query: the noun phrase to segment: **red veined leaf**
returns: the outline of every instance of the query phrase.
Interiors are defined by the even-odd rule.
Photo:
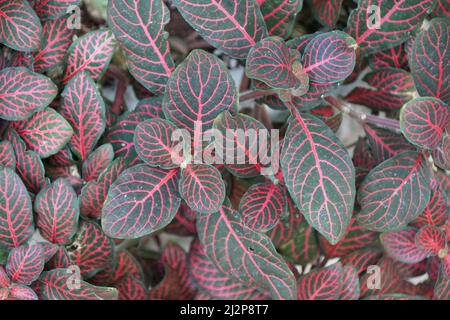
[[[9,296],[8,300],[38,300],[38,295],[29,287],[24,285],[18,284],[13,284],[9,289]]]
[[[372,170],[367,176],[360,187],[358,195],[358,200],[362,209],[357,216],[358,223],[370,230],[385,232],[395,231],[401,229],[418,216],[425,208],[430,198],[431,193],[430,186],[430,173],[425,159],[422,154],[412,151],[407,151],[399,154],[383,162]]]
[[[67,67],[62,82],[65,84],[79,72],[84,70],[89,72],[93,80],[97,80],[102,77],[102,76],[108,67],[116,45],[116,41],[110,30],[104,29],[102,30],[96,30],[85,34],[72,43],[66,55]]]
[[[399,153],[406,151],[413,150],[413,148],[403,137],[403,136],[387,129],[382,128],[374,126],[369,124],[365,124],[364,128],[370,148],[374,157],[375,163],[378,164],[390,158]]]
[[[13,148],[16,155],[16,158],[25,153],[26,149],[26,145],[25,143],[15,130],[14,130],[10,125],[8,129],[5,133],[4,138],[10,142]]]
[[[130,275],[128,275],[123,278],[117,283],[115,284],[115,288],[119,291],[118,300],[147,300],[148,294],[146,285],[142,281],[137,279]]]
[[[273,299],[294,299],[296,294],[295,278],[285,261],[276,251],[272,243],[268,237],[245,227],[238,212],[225,205],[216,213],[205,215],[200,215],[197,220],[197,228],[202,246],[208,256],[218,268],[222,272],[230,276],[249,287],[257,287],[270,292]]]
[[[445,275],[443,270],[441,269],[439,273],[438,280],[437,278],[436,283],[434,289],[433,299],[438,300],[449,300],[450,298],[450,278],[449,278]]]
[[[97,224],[81,220],[79,226],[78,230],[71,244],[67,245],[69,255],[74,264],[76,264],[80,269],[81,274],[84,279],[88,279],[104,268],[108,266],[113,262],[114,252],[114,242],[105,235]]]
[[[34,70],[37,72],[41,72],[48,71],[62,64],[67,51],[71,44],[74,33],[74,29],[69,29],[67,18],[62,18],[48,21],[43,24],[42,39],[39,50],[33,53],[34,61]]]
[[[292,32],[297,14],[302,10],[303,4],[303,0],[257,0],[258,4],[268,29],[268,34],[272,36],[278,36],[284,38],[288,38]]]
[[[245,71],[247,76],[252,79],[256,79],[263,82],[272,88],[283,90],[290,90],[289,93],[293,95],[302,95],[308,91],[309,83],[309,79],[304,71],[300,60],[300,56],[299,52],[286,46],[283,39],[278,37],[269,37],[260,41],[251,48],[247,57]]]
[[[109,189],[111,185],[125,168],[125,162],[122,157],[113,161],[105,171],[99,176],[98,181],[89,181],[82,189],[79,197],[80,209],[80,213],[84,216],[92,218],[97,218],[101,215],[101,211]]]
[[[393,260],[393,262],[399,274],[402,278],[407,279],[413,277],[424,275],[427,272],[426,267],[427,263],[427,259],[425,259],[420,262],[414,263],[411,264],[398,261],[397,260]]]
[[[6,68],[0,72],[0,118],[7,120],[14,121],[27,119],[35,112],[43,109],[50,104],[57,94],[57,87],[50,79],[45,76],[32,72],[27,69],[22,67],[16,68]]]
[[[442,144],[436,148],[433,152],[433,156],[434,162],[436,165],[444,170],[450,170],[450,134],[444,134],[444,136],[442,140]]]
[[[427,30],[423,30],[416,38],[412,47],[410,62],[411,70],[417,90],[421,96],[431,96],[440,99],[450,105],[450,66],[448,62],[450,59],[450,52],[449,48],[450,40],[450,24],[448,19],[440,18],[432,20]]]
[[[372,169],[372,168],[376,166],[376,164],[371,148],[370,148],[368,143],[368,139],[367,139],[360,137],[357,141],[352,160],[356,168],[366,169],[368,171]]]
[[[138,102],[134,111],[137,114],[143,116],[143,117],[148,119],[150,118],[154,118],[158,119],[160,118],[164,118],[164,114],[162,106],[162,102],[163,96],[161,95],[159,96],[155,96],[143,99]]]
[[[315,18],[323,25],[330,28],[334,28],[339,18],[342,7],[343,0],[312,0],[311,3],[312,8],[312,12]]]
[[[30,193],[36,194],[44,187],[50,182],[45,176],[46,173],[42,161],[36,153],[32,151],[25,151],[24,153],[18,154],[16,167],[16,171],[27,188]]]
[[[65,146],[71,138],[74,132],[70,124],[65,120],[63,116],[51,108],[45,108],[44,110],[34,113],[29,119],[20,121],[14,123],[13,127],[25,142],[28,148],[38,154],[41,158],[45,158],[55,154]]]
[[[11,280],[18,283],[28,285],[37,279],[43,270],[44,268],[44,250],[42,246],[38,244],[34,244],[30,245],[22,245],[11,250],[6,267],[6,270]]]
[[[410,264],[419,262],[423,260],[427,257],[425,253],[416,246],[415,238],[418,230],[416,228],[408,227],[402,230],[392,232],[384,233],[380,235],[381,242],[384,248],[389,255],[396,260],[399,261]]]
[[[291,103],[298,109],[302,111],[306,111],[315,107],[323,103],[323,98],[333,93],[337,88],[339,84],[321,83],[315,82],[310,80],[309,87],[309,91],[305,94],[301,96],[296,96],[292,97]]]
[[[61,246],[59,247],[58,247],[57,251],[54,255],[46,264],[46,270],[50,270],[58,268],[69,268],[73,263],[66,248]]]
[[[254,185],[250,187],[241,199],[239,207],[239,211],[243,218],[243,222],[246,227],[255,231],[260,231],[264,232],[273,228],[286,211],[286,195],[283,189],[278,185],[276,185],[271,182],[262,182]]]
[[[151,166],[158,166],[167,169],[177,168],[184,160],[176,156],[175,149],[178,143],[173,137],[174,133],[178,129],[174,124],[167,120],[161,119],[150,119],[138,124],[135,130],[134,142],[135,148],[139,158]]]
[[[37,195],[34,204],[34,210],[36,213],[36,225],[43,237],[52,243],[64,245],[70,242],[76,232],[79,218],[79,206],[75,192],[65,179],[61,178],[56,180],[50,185],[41,190]]]
[[[337,263],[325,268],[316,269],[301,277],[297,282],[298,300],[337,300],[340,296],[342,290],[343,268],[340,262]]]
[[[215,56],[202,50],[194,50],[189,55],[176,69],[169,80],[164,97],[163,105],[163,109],[167,119],[172,121],[178,128],[187,129],[194,139],[200,129],[203,132],[211,128],[214,120],[222,111],[229,110],[236,110],[238,101],[236,87],[233,80],[224,63]]]
[[[190,208],[185,202],[182,202],[178,211],[171,223],[165,228],[165,232],[177,235],[184,236],[192,236],[196,234],[195,221],[197,213]]]
[[[388,301],[400,301],[421,300],[426,300],[425,297],[411,295],[403,294],[391,293],[393,294],[388,294],[372,295],[364,298],[363,300]]]
[[[194,288],[187,265],[187,257],[185,252],[179,245],[172,242],[169,242],[164,250],[161,258],[161,262],[164,266],[164,276],[160,283],[151,289],[149,295],[150,299],[167,300],[191,300],[195,295],[196,290]]]
[[[415,237],[415,243],[418,249],[420,250],[427,256],[437,255],[441,258],[445,257],[448,254],[446,235],[440,228],[433,226],[423,226],[417,233]]]
[[[317,232],[304,220],[302,220],[299,226],[295,229],[295,233],[293,235],[290,239],[286,239],[279,247],[279,252],[290,259],[292,261],[304,267],[311,263],[313,264],[317,262],[320,257],[321,252],[319,244],[317,237],[318,237]]]
[[[350,157],[345,148],[332,131],[321,121],[312,115],[295,112],[287,130],[283,144],[283,149],[280,162],[286,185],[293,199],[308,222],[332,244],[336,244],[344,235],[351,217],[355,195],[355,171]]]
[[[308,75],[312,82],[332,84],[343,81],[351,74],[355,66],[356,57],[355,50],[355,44],[354,39],[344,32],[338,31],[318,34],[307,45],[303,54],[303,60],[304,70]]]
[[[113,160],[114,156],[114,151],[112,145],[108,143],[103,145],[99,147],[89,155],[87,159],[83,162],[82,169],[82,174],[83,180],[88,181],[93,180],[97,180],[101,173],[106,170]]]
[[[419,28],[423,20],[432,8],[434,4],[434,0],[360,0],[358,3],[358,8],[352,11],[347,24],[349,34],[354,38],[364,54],[368,54],[383,50],[398,45],[407,40],[411,32]]]
[[[353,103],[361,104],[373,109],[380,110],[398,110],[406,103],[410,100],[417,94],[411,74],[401,69],[391,69],[381,69],[371,72],[364,76],[363,81],[368,84],[369,87],[356,87],[346,98],[346,100]]]
[[[124,171],[111,186],[109,190],[108,195],[103,207],[102,222],[102,227],[106,234],[112,237],[121,239],[136,238],[149,234],[162,228],[171,222],[177,211],[181,201],[177,193],[177,176],[178,170],[174,169],[167,171],[157,168],[153,168],[146,165],[137,165]]]
[[[81,0],[35,0],[34,5],[34,9],[39,16],[43,20],[50,20],[59,18],[69,13],[69,8],[80,5]]]
[[[191,245],[188,257],[188,260],[190,273],[198,288],[212,297],[219,299],[241,300],[256,299],[260,299],[264,297],[264,295],[253,288],[249,287],[220,271],[205,253],[198,239],[194,239],[194,241]]]
[[[450,278],[450,254],[447,252],[446,256],[441,259],[441,269],[442,271],[449,280]]]
[[[72,153],[68,147],[65,147],[59,151],[54,155],[53,155],[46,159],[46,163],[49,165],[57,167],[62,166],[71,166],[76,163]]]
[[[349,266],[344,266],[342,269],[342,286],[340,294],[339,300],[358,300],[360,295],[360,286],[358,274],[356,268]]]
[[[70,141],[69,145],[73,152],[82,160],[86,160],[87,156],[94,148],[105,128],[105,106],[102,98],[95,84],[89,74],[85,71],[79,71],[68,83],[62,93],[64,99],[59,109],[62,116],[69,122],[73,129],[74,133]]]
[[[0,170],[0,247],[13,248],[21,245],[28,241],[34,232],[33,218],[31,201],[25,186],[17,174],[9,168],[3,166]]]
[[[361,273],[366,272],[369,266],[377,264],[382,255],[382,253],[376,249],[372,248],[365,248],[355,251],[348,255],[341,258],[340,261],[344,266],[353,266],[357,270],[358,274],[363,274]]]
[[[357,224],[355,218],[351,218],[351,220],[346,232],[345,236],[336,244],[332,245],[322,237],[319,237],[320,242],[322,251],[326,258],[328,259],[336,257],[341,257],[363,248],[368,247],[376,243],[378,239],[378,233],[369,230]]]
[[[118,292],[117,289],[108,287],[98,287],[76,278],[76,275],[69,269],[58,268],[43,273],[39,279],[41,292],[43,300],[116,300],[118,296]]]
[[[15,50],[28,52],[33,51],[39,48],[42,35],[42,27],[38,17],[27,1],[23,0],[0,1],[0,42]]]
[[[321,33],[320,32],[316,32],[316,33],[301,35],[303,36],[293,38],[293,39],[286,41],[286,45],[291,48],[296,50],[303,56],[305,50],[310,41],[317,35]]]
[[[405,104],[401,110],[400,115],[400,127],[403,134],[407,140],[416,145],[423,148],[432,149],[436,148],[441,142],[446,128],[450,122],[450,107],[439,99],[430,97],[419,97]]]
[[[434,14],[441,17],[448,17],[450,14],[450,1],[448,0],[441,0],[443,1],[438,1],[434,10]]]
[[[318,118],[322,121],[335,133],[338,131],[341,125],[343,117],[343,113],[340,111],[335,111],[335,110],[332,106],[328,105],[324,105],[313,108],[309,112]]]
[[[186,21],[208,42],[232,57],[240,59],[245,59],[250,49],[260,40],[266,37],[267,33],[267,29],[263,18],[261,12],[257,6],[256,1],[251,0],[233,1],[226,1],[216,0],[212,1],[198,0],[175,0],[173,3]]]
[[[444,191],[439,189],[436,189],[431,191],[431,198],[423,212],[411,223],[418,228],[428,225],[435,226],[443,226],[450,217],[450,210],[446,202]]]
[[[408,56],[405,49],[405,45],[402,44],[373,54],[369,56],[369,64],[372,70],[384,69],[385,68],[395,68],[409,70],[408,61]]]
[[[32,54],[28,52],[22,52],[16,51],[3,45],[0,49],[0,69],[4,69],[10,67],[24,67],[32,70],[34,61]]]
[[[11,143],[7,140],[3,140],[5,141],[0,141],[0,165],[11,168],[11,169],[15,169],[16,165],[16,158],[14,149]]]
[[[251,117],[240,113],[233,115],[229,112],[225,111],[218,116],[214,121],[213,128],[221,133],[221,137],[214,142],[218,144],[222,152],[217,154],[218,158],[224,160],[224,167],[234,175],[241,178],[248,178],[257,176],[264,172],[264,165],[272,163],[265,151],[264,143],[268,143],[270,137],[267,137],[267,142],[260,138],[262,134],[267,133],[266,129],[263,124]],[[227,149],[227,146],[232,146],[233,152]]]
[[[121,0],[117,1],[109,1],[108,6],[108,25],[111,29],[124,52],[127,58],[129,71],[145,88],[155,93],[162,93],[174,67],[174,63],[170,55],[170,49],[168,41],[168,36],[164,29],[169,20],[169,11],[163,0],[154,0],[151,3],[145,0]]]
[[[197,212],[206,214],[216,212],[219,210],[225,199],[226,195],[225,185],[218,169],[211,165],[205,164],[189,164],[181,170],[179,182],[179,191],[181,196],[186,202],[191,209]]]
[[[40,245],[43,247],[44,253],[44,261],[47,262],[55,255],[58,250],[58,246],[54,244],[47,242],[38,242],[36,243]]]
[[[11,281],[4,267],[5,266],[0,265],[0,288],[6,288],[10,286],[11,282]]]

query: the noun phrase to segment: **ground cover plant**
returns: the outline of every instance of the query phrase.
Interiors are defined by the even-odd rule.
[[[170,0],[0,0],[0,300],[109,300],[182,299],[397,300],[424,299],[446,300],[450,298],[450,64],[450,2],[446,0]]]

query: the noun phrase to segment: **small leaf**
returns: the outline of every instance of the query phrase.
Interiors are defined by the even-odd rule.
[[[103,207],[102,222],[103,229],[107,235],[116,238],[124,239],[137,238],[154,232],[164,227],[171,222],[177,211],[181,201],[177,193],[177,168],[167,171],[157,168],[153,168],[146,165],[137,165],[124,171],[111,186],[106,200]]]
[[[162,93],[174,67],[174,63],[170,55],[170,49],[168,39],[168,34],[164,31],[165,26],[169,21],[169,11],[163,0],[152,0],[151,3],[145,0],[118,0],[108,2],[107,16],[108,24],[124,52],[127,59],[130,73],[147,89],[155,93]]]
[[[344,266],[342,270],[342,287],[340,296],[338,300],[358,300],[360,295],[360,286],[358,274],[355,268],[350,266]]]
[[[423,226],[417,233],[415,237],[415,241],[417,248],[423,252],[427,256],[431,256],[436,255],[442,258],[446,256],[448,252],[447,247],[447,243],[446,234],[442,230],[437,227],[433,226]]]
[[[6,140],[2,141],[0,141],[0,165],[11,168],[11,169],[15,169],[16,165],[16,159],[15,152],[10,142]]]
[[[284,214],[286,210],[286,195],[281,187],[270,182],[256,184],[250,187],[243,196],[240,201],[239,210],[243,218],[243,222],[246,227],[255,231],[260,231],[264,232],[273,228]]]
[[[304,70],[308,75],[312,82],[333,84],[345,80],[353,71],[355,66],[356,56],[354,47],[355,43],[353,39],[346,33],[339,31],[332,31],[334,32],[323,33],[315,36],[308,44],[305,49],[303,56],[303,60]]]
[[[207,41],[224,52],[232,57],[240,59],[245,59],[250,49],[260,40],[266,37],[267,31],[261,12],[257,6],[256,1],[252,0],[232,1],[179,0],[174,0],[173,3],[186,21]]]
[[[60,150],[63,149],[71,138],[74,132],[70,124],[57,112],[51,108],[45,108],[44,110],[34,113],[29,119],[20,121],[14,123],[13,127],[24,141],[29,149],[37,153],[42,158],[46,158],[56,153]]]
[[[430,198],[430,173],[428,169],[426,161],[422,155],[412,151],[408,151],[399,154],[385,161],[376,167],[367,175],[360,188],[358,195],[358,200],[361,206],[361,210],[357,216],[358,223],[370,230],[385,232],[400,230],[419,215],[425,208]]]
[[[37,244],[31,245],[22,245],[11,250],[6,267],[6,270],[11,280],[20,284],[29,285],[39,277],[44,268],[44,250],[42,246]]]
[[[417,98],[404,105],[400,113],[400,127],[403,134],[410,142],[420,147],[430,149],[434,149],[441,143],[446,127],[450,122],[450,107],[438,99],[429,97],[424,97],[420,98]]]
[[[34,204],[34,209],[36,213],[36,225],[43,237],[52,243],[65,245],[72,239],[76,232],[79,216],[79,207],[76,194],[72,187],[64,179],[60,178],[40,191],[37,195]]]
[[[42,36],[42,27],[38,17],[27,1],[23,0],[12,0],[8,1],[2,1],[0,4],[0,42],[15,50],[28,52],[38,49]]]
[[[443,190],[437,189],[431,191],[431,198],[423,212],[411,223],[418,228],[428,225],[437,226],[441,226],[445,224],[450,217],[450,210],[449,206],[446,201],[446,196]]]
[[[27,119],[35,112],[43,109],[50,104],[57,94],[57,87],[50,79],[42,75],[32,72],[25,68],[20,67],[18,68],[7,68],[0,71],[0,118],[7,120],[14,121]]]
[[[312,12],[315,18],[323,25],[332,28],[334,28],[339,18],[342,7],[343,0],[312,0],[311,3],[312,8]]]
[[[50,20],[59,18],[67,14],[69,8],[80,5],[81,0],[35,0],[34,3],[34,9],[39,16],[43,20]]]
[[[0,169],[0,247],[13,248],[21,245],[28,241],[34,232],[33,217],[31,200],[23,183],[14,171],[5,167]]]
[[[82,168],[82,174],[83,180],[88,181],[93,180],[97,180],[101,173],[108,168],[112,161],[114,157],[114,152],[113,148],[111,144],[104,144],[93,151],[83,163]]]
[[[402,44],[373,54],[369,56],[369,63],[372,70],[384,69],[387,68],[402,69],[409,70],[408,61],[408,55],[405,50],[405,45]]]
[[[342,144],[331,130],[321,121],[312,115],[304,114],[296,114],[289,124],[285,137],[280,161],[286,185],[293,199],[309,223],[333,244],[337,243],[344,235],[352,214],[355,194],[355,171],[349,155]]]
[[[286,39],[289,37],[293,30],[297,14],[302,10],[303,4],[303,0],[257,0],[262,14],[267,26],[269,35],[274,36],[278,36]]]
[[[38,300],[38,295],[29,287],[24,285],[18,284],[13,284],[9,289],[9,296],[15,300],[15,299],[20,300]]]
[[[73,129],[74,133],[70,141],[69,145],[74,153],[82,160],[86,160],[87,156],[94,148],[101,135],[103,134],[105,127],[105,108],[103,100],[95,84],[89,74],[85,71],[81,71],[74,76],[69,82],[62,93],[63,101],[59,109],[62,116],[69,122]]]
[[[420,262],[426,258],[426,254],[416,246],[416,235],[418,230],[416,228],[409,227],[405,228],[405,229],[393,232],[384,233],[380,235],[381,242],[384,248],[390,256],[399,261],[410,264]]]
[[[112,57],[116,44],[114,37],[110,31],[105,29],[106,30],[96,30],[85,34],[81,37],[75,40],[68,50],[66,58],[67,66],[62,82],[65,84],[79,72],[84,70],[89,72],[93,80],[97,80],[100,79],[106,70]]]
[[[192,210],[201,213],[210,213],[217,212],[224,202],[226,194],[225,185],[218,169],[211,165],[205,164],[188,164],[181,172],[179,183],[179,191],[181,196]]]
[[[339,262],[326,268],[318,269],[312,271],[299,279],[297,283],[298,299],[301,300],[337,300],[340,296],[342,289],[343,270],[342,266]]]
[[[132,276],[128,275],[123,278],[117,283],[115,284],[115,288],[119,291],[118,300],[147,300],[148,294],[147,286],[140,280],[137,279]]]

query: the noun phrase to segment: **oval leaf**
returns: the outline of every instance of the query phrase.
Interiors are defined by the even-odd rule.
[[[39,277],[44,268],[44,250],[42,246],[38,244],[33,244],[31,245],[23,245],[11,250],[6,267],[6,270],[11,280],[20,284],[29,285]]]
[[[274,36],[278,36],[284,38],[288,38],[292,32],[295,22],[297,14],[302,10],[303,4],[303,0],[257,0],[257,2],[263,15],[263,18],[266,23],[268,30],[269,35]]]
[[[446,256],[448,252],[447,247],[447,243],[446,234],[442,230],[437,227],[433,226],[423,226],[417,233],[415,237],[415,241],[417,248],[423,252],[427,256],[432,256],[436,255],[442,258]]]
[[[108,168],[112,161],[114,157],[114,152],[113,148],[111,144],[104,144],[98,148],[88,156],[87,160],[83,162],[82,169],[82,174],[83,180],[88,181],[93,180],[97,180],[101,173]]]
[[[300,300],[337,300],[340,296],[342,290],[343,270],[341,263],[338,262],[326,268],[318,269],[312,271],[299,279],[297,284],[298,298]]]
[[[415,240],[416,236],[418,230],[416,228],[409,227],[405,228],[405,229],[393,232],[384,233],[380,235],[381,242],[384,248],[388,254],[396,260],[406,263],[411,263],[409,264],[420,262],[426,258],[426,254],[421,250],[417,248]]]

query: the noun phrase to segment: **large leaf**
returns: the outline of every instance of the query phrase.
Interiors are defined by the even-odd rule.
[[[297,14],[302,10],[303,4],[303,0],[257,0],[265,22],[267,26],[269,35],[274,36],[278,36],[284,38],[288,38],[292,32],[295,22]]]
[[[412,151],[408,151],[399,154],[385,161],[373,169],[367,176],[363,182],[358,194],[358,200],[361,206],[361,210],[357,216],[358,223],[370,230],[385,232],[395,231],[401,229],[418,216],[425,208],[430,198],[431,193],[430,186],[430,173],[428,168],[426,159],[419,153]]]
[[[163,103],[163,109],[167,119],[172,121],[177,127],[188,130],[192,137],[195,139],[196,133],[195,129],[204,132],[212,127],[213,120],[223,111],[236,109],[238,100],[237,96],[236,87],[233,80],[224,63],[215,56],[202,50],[194,50],[189,55],[177,68],[173,73],[167,85]]]
[[[128,60],[128,66],[131,74],[145,87],[149,90],[156,93],[162,93],[174,67],[174,63],[170,55],[170,50],[167,34],[164,29],[169,20],[169,11],[163,0],[155,0],[151,1],[143,0],[110,0],[108,3],[108,25],[111,29],[124,52]]]
[[[308,92],[309,80],[302,67],[299,52],[286,46],[284,40],[278,37],[270,37],[262,40],[252,47],[248,55],[246,62],[246,75],[250,78],[262,81],[269,86],[275,89],[287,90],[291,89],[291,92],[296,92],[301,93],[296,95],[300,95]]]
[[[76,278],[76,273],[73,273],[71,269],[67,269],[57,268],[43,273],[39,279],[41,292],[43,300],[116,300],[118,296],[118,292],[117,289],[108,287],[98,287]]]
[[[42,75],[32,72],[25,68],[21,67],[17,68],[7,68],[0,71],[0,118],[13,121],[29,118],[35,112],[43,109],[50,104],[57,94],[57,87],[50,79]]]
[[[431,96],[440,99],[450,105],[450,66],[448,62],[450,59],[450,23],[448,19],[441,18],[432,20],[427,30],[422,31],[416,38],[412,47],[410,62],[411,70],[417,90],[421,96]]]
[[[364,54],[368,54],[386,49],[400,44],[408,39],[411,32],[420,27],[421,23],[433,6],[435,1],[433,0],[358,0],[358,8],[351,12],[348,22],[348,32],[354,38]]]
[[[62,93],[64,99],[59,109],[62,116],[69,122],[73,129],[74,133],[70,141],[69,145],[74,153],[82,160],[86,160],[90,152],[94,149],[97,142],[104,131],[105,127],[105,106],[102,98],[95,84],[87,71],[81,71],[74,76],[69,82]]]
[[[356,59],[354,39],[344,32],[338,31],[323,33],[316,36],[308,43],[303,54],[303,60],[304,70],[308,75],[311,81],[319,83],[336,83],[345,80],[353,71]]]
[[[102,223],[103,229],[107,235],[116,238],[137,238],[149,234],[162,228],[171,222],[177,211],[181,201],[177,193],[177,176],[178,170],[174,169],[167,171],[157,168],[153,168],[146,165],[137,165],[124,171],[111,186],[103,208]]]
[[[267,35],[267,29],[260,10],[254,0],[229,1],[227,0],[174,0],[173,2],[185,20],[204,38],[210,43],[232,57],[241,59],[245,59],[249,51],[256,43]]]
[[[79,216],[79,208],[76,193],[66,180],[60,178],[40,191],[37,195],[34,204],[34,210],[36,213],[36,225],[43,237],[52,243],[64,245],[70,241],[76,232]]]
[[[281,186],[268,182],[252,185],[242,197],[239,206],[239,211],[243,218],[243,223],[249,228],[256,231],[266,231],[271,229],[275,226],[286,211],[286,195]]]
[[[446,128],[450,122],[450,107],[437,98],[424,97],[422,98],[417,98],[404,105],[400,113],[400,127],[403,134],[410,142],[422,148],[433,149],[437,147],[441,142]]]
[[[70,124],[57,112],[51,108],[46,108],[43,110],[35,113],[28,119],[13,123],[13,127],[24,141],[29,149],[37,153],[41,158],[45,158],[57,153],[60,149],[64,148],[73,135],[73,130]]]
[[[112,57],[116,44],[115,38],[108,29],[92,31],[75,40],[68,50],[66,58],[67,64],[67,68],[62,81],[66,83],[75,75],[80,71],[84,70],[89,72],[93,80],[98,80],[106,70]]]
[[[33,244],[29,245],[23,245],[11,250],[6,267],[6,270],[11,280],[18,283],[28,285],[37,279],[43,270],[44,268],[44,250],[42,246],[38,244]]]
[[[401,69],[385,68],[373,71],[364,76],[363,81],[367,83],[369,86],[361,87],[357,87],[347,96],[346,101],[364,105],[374,109],[389,110],[399,110],[404,104],[410,100],[417,94],[411,74]]]
[[[295,112],[287,130],[285,137],[280,161],[286,185],[293,199],[308,222],[326,238],[332,244],[337,243],[344,235],[351,217],[355,195],[355,171],[350,157],[345,148],[332,131],[321,121],[312,115]]]
[[[343,0],[311,0],[312,11],[315,18],[323,25],[332,28],[335,26],[339,18],[342,7]]]
[[[197,228],[203,248],[208,256],[221,271],[250,287],[259,287],[264,290],[270,291],[273,299],[295,299],[296,289],[294,276],[285,261],[276,251],[272,243],[268,237],[245,227],[242,223],[240,214],[225,204],[217,213],[199,216],[197,222]]]
[[[326,268],[318,269],[312,271],[299,279],[297,284],[298,298],[300,300],[336,300],[340,297],[342,289],[343,271],[343,266],[339,262]]]
[[[49,20],[58,18],[63,16],[67,14],[70,7],[76,6],[80,5],[81,0],[34,0],[34,9],[39,16],[43,20]],[[66,20],[67,23],[67,19]]]
[[[216,212],[219,210],[225,199],[226,194],[225,185],[219,170],[212,165],[204,164],[191,164],[182,169],[179,182],[179,191],[181,196],[192,210],[202,213],[211,213]]]
[[[73,35],[75,30],[68,27],[68,22],[66,18],[60,18],[43,23],[42,40],[39,50],[33,53],[34,63],[34,71],[41,72],[50,70],[62,64],[67,51],[71,44]]]
[[[444,190],[436,189],[431,191],[431,197],[429,202],[424,210],[412,223],[416,227],[420,228],[426,225],[441,226],[447,222],[450,217],[450,204],[447,204],[446,196]]]
[[[415,237],[415,241],[417,248],[423,252],[427,256],[431,256],[436,255],[440,258],[444,258],[448,254],[447,245],[446,233],[439,228],[434,226],[423,226],[417,233]]]
[[[426,258],[426,254],[421,250],[417,248],[415,241],[416,235],[418,230],[416,228],[409,227],[405,228],[405,229],[393,232],[384,233],[380,235],[381,242],[384,248],[389,255],[395,259],[402,262],[407,263],[416,263],[421,261]]]
[[[369,63],[372,70],[375,70],[387,68],[396,68],[408,70],[409,69],[408,64],[408,55],[405,50],[405,45],[401,45],[397,46],[381,51],[369,56]]]
[[[39,48],[42,34],[42,27],[38,17],[34,11],[26,0],[9,0],[9,1],[0,1],[0,42],[15,50],[22,51],[33,51]]]
[[[34,231],[32,207],[31,201],[27,191],[23,183],[14,171],[6,167],[0,169],[0,247],[5,247],[9,248],[16,247],[26,242],[32,235]]]

